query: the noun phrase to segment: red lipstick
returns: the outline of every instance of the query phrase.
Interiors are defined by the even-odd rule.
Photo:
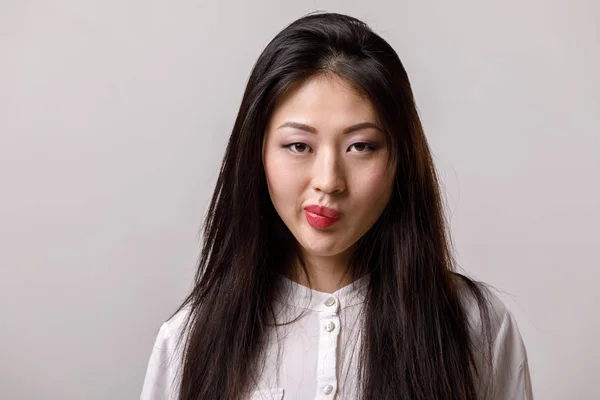
[[[336,223],[341,217],[341,213],[334,209],[322,206],[316,205],[310,205],[305,208],[305,213],[308,223],[312,226],[316,228],[325,228],[330,226]]]

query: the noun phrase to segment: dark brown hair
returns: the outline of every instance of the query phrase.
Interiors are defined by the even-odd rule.
[[[264,339],[275,320],[273,305],[278,274],[290,274],[283,269],[290,254],[298,254],[296,242],[275,211],[268,194],[261,152],[266,127],[275,107],[284,94],[309,78],[320,74],[341,77],[370,100],[384,126],[396,170],[392,196],[380,218],[359,241],[347,272],[355,278],[370,272],[364,316],[359,377],[362,399],[476,399],[477,380],[482,378],[477,370],[473,352],[490,348],[477,348],[459,294],[459,285],[464,285],[477,301],[484,321],[489,319],[482,286],[456,272],[436,172],[418,114],[407,74],[397,54],[389,44],[358,19],[337,13],[312,13],[297,20],[281,31],[266,47],[253,67],[226,150],[216,186],[203,227],[203,245],[194,287],[180,308],[190,308],[179,395],[181,400],[210,399],[238,400],[253,389],[261,363]]]

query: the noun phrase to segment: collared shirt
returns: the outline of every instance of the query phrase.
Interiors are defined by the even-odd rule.
[[[368,274],[333,293],[327,293],[314,290],[281,276],[281,294],[275,307],[278,322],[296,321],[273,330],[267,341],[265,365],[257,387],[250,396],[249,400],[351,400],[359,397],[357,374],[361,339],[360,330]],[[494,392],[491,398],[495,400],[533,400],[526,351],[514,317],[498,297],[490,293],[492,319]],[[149,361],[140,400],[176,400],[180,378],[181,346],[177,346],[177,340],[185,317],[189,310],[184,309],[160,327]],[[464,295],[462,300],[472,327],[480,326],[479,313],[475,300]],[[478,389],[481,394],[489,382],[477,382]],[[480,354],[475,354],[480,368],[485,368]]]

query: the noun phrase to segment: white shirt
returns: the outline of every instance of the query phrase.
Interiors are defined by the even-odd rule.
[[[368,275],[332,293],[326,293],[314,290],[281,276],[284,291],[276,305],[277,322],[294,320],[301,312],[305,313],[299,320],[276,330],[268,340],[265,365],[258,388],[250,395],[250,400],[350,400],[358,398],[357,381],[361,310],[365,297],[362,290],[368,282]],[[492,399],[533,400],[526,351],[514,317],[497,296],[490,294],[492,320],[493,348],[493,374],[495,378],[495,390]],[[180,378],[181,350],[176,344],[185,317],[189,310],[184,309],[162,325],[158,333],[149,361],[140,400],[176,400]],[[471,323],[476,327],[480,327],[479,312],[475,300],[462,296]],[[277,367],[278,342],[280,346],[280,363]],[[477,382],[480,392],[487,382]]]

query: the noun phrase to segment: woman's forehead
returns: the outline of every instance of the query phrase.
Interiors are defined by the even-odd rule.
[[[320,75],[307,80],[293,89],[283,97],[271,115],[269,126],[270,130],[275,130],[287,122],[289,127],[294,128],[294,123],[308,125],[317,129],[344,129],[355,124],[369,122],[377,124],[378,120],[376,112],[371,103],[365,96],[361,96],[350,84],[340,78],[325,78]]]

